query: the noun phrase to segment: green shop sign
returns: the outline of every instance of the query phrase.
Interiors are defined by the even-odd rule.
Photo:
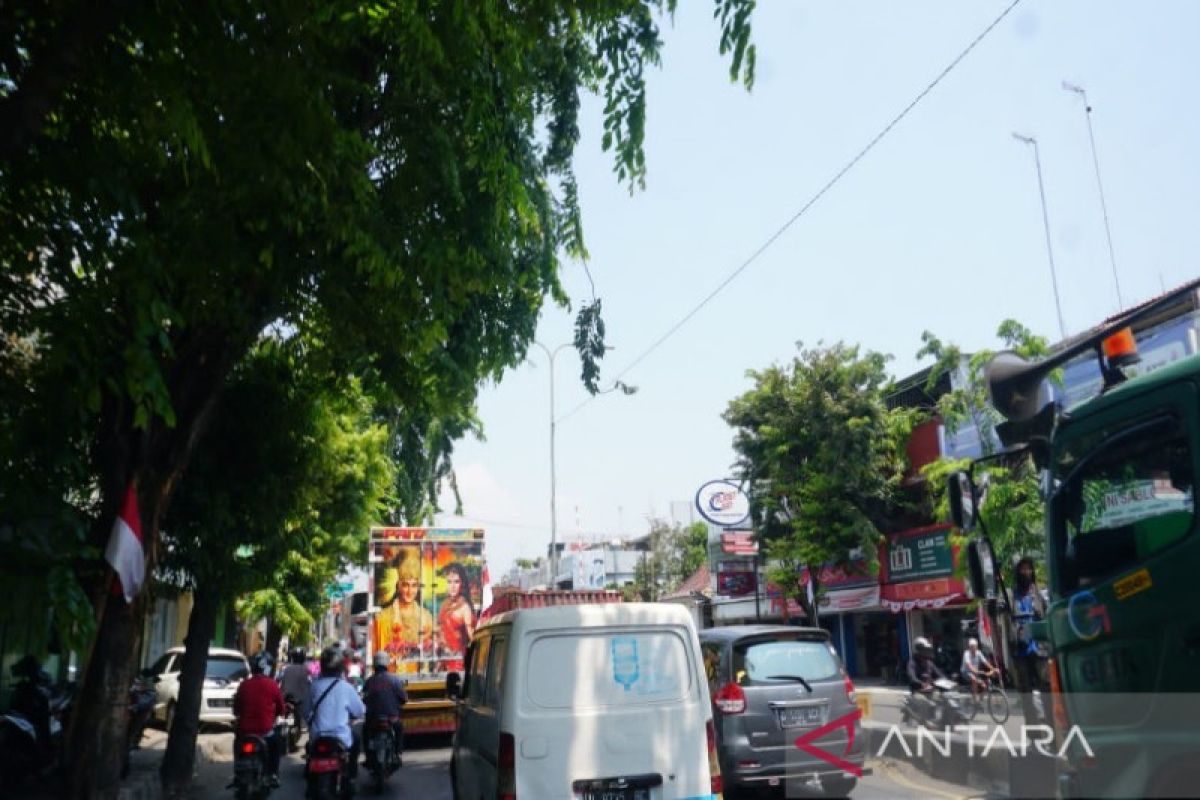
[[[891,539],[888,549],[888,582],[895,583],[952,575],[953,570],[953,555],[950,543],[948,530],[940,530],[918,536],[896,537]]]

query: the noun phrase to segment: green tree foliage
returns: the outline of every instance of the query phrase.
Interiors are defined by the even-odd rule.
[[[686,526],[653,517],[647,537],[648,548],[636,565],[632,585],[624,588],[627,599],[639,599],[654,601],[674,590],[707,560],[707,545],[708,529],[704,523],[695,523]]]
[[[735,471],[750,488],[754,522],[769,562],[774,564],[767,577],[801,604],[810,620],[815,617],[800,579],[800,568],[806,566],[815,577],[823,563],[847,563],[853,550],[861,550],[874,565],[878,543],[897,504],[905,501],[899,492],[907,463],[905,445],[921,413],[912,409],[887,409],[883,395],[889,383],[884,355],[839,343],[828,347],[802,348],[791,364],[748,373],[755,387],[730,403],[723,417],[734,429]]]
[[[271,629],[295,637],[310,627],[325,584],[366,549],[368,525],[379,518],[394,484],[392,462],[388,459],[386,427],[375,421],[371,404],[354,377],[332,382],[304,374],[299,358],[300,342],[267,339],[237,368],[214,409],[209,436],[199,446],[164,524],[164,577],[194,593],[178,699],[161,772],[166,796],[183,796],[192,773],[207,652],[220,606],[242,596],[236,606],[241,617],[253,621],[268,617]]]
[[[986,463],[975,470],[976,481],[988,480],[988,495],[980,513],[999,561],[1011,575],[1012,561],[1023,554],[1042,558],[1044,510],[1035,467],[1026,455]],[[996,351],[983,350],[967,356],[955,345],[943,342],[927,330],[922,336],[923,345],[917,354],[918,358],[931,357],[936,360],[927,385],[931,389],[947,372],[952,375],[952,389],[937,400],[937,411],[948,432],[952,434],[973,426],[979,433],[984,455],[997,453],[996,425],[1003,419],[990,404],[983,370]],[[936,517],[943,520],[950,518],[946,489],[949,474],[969,467],[969,460],[942,458],[924,467],[923,472]],[[997,335],[1005,350],[1010,350],[1030,361],[1049,355],[1048,341],[1010,318],[999,325]],[[1054,371],[1049,380],[1061,382],[1060,372]]]
[[[403,407],[419,441],[443,451],[426,457],[434,472],[479,383],[522,360],[546,296],[565,304],[557,273],[561,256],[585,256],[573,162],[581,91],[596,91],[604,98],[603,146],[613,154],[615,172],[632,187],[644,182],[645,69],[660,62],[660,22],[674,0],[600,0],[584,3],[303,4],[250,0],[219,4],[168,1],[151,12],[129,3],[53,4],[34,0],[5,7],[0,30],[0,331],[30,347],[27,398],[5,421],[28,430],[50,422],[63,449],[45,460],[72,462],[92,547],[101,547],[125,486],[136,481],[152,567],[160,553],[159,527],[223,384],[268,328],[291,328],[311,343],[310,357],[333,375],[359,374],[371,396],[391,393],[383,407]],[[84,566],[100,625],[78,702],[71,744],[76,757],[70,795],[112,797],[116,789],[123,711],[146,604],[109,601],[107,572]],[[732,77],[751,83],[755,66],[747,19],[754,0],[715,0],[721,50],[730,56]],[[602,350],[585,331],[585,369]]]

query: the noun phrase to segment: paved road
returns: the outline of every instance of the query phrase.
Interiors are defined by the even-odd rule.
[[[382,797],[397,800],[409,798],[413,800],[451,800],[448,771],[449,750],[444,738],[410,742],[406,752],[403,769],[389,779]],[[873,761],[874,773],[862,779],[852,796],[860,800],[946,800],[971,796],[975,793],[966,788],[933,780],[910,767],[890,761]],[[194,797],[198,800],[230,800],[233,793],[225,788],[230,778],[231,764],[216,762],[207,764],[202,768]],[[303,766],[298,756],[290,756],[281,769],[282,789],[271,796],[280,800],[304,797]],[[232,734],[204,734],[216,746],[218,757],[223,757],[232,739]],[[374,797],[366,780],[365,770],[360,769],[360,797]],[[820,796],[816,791],[811,796]]]

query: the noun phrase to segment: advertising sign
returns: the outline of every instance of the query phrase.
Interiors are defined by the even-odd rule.
[[[696,496],[696,507],[704,519],[714,525],[727,528],[736,526],[742,523],[748,518],[750,509],[748,496],[735,484],[725,480],[715,480],[702,485]]]
[[[722,561],[718,566],[717,577],[717,594],[726,597],[739,597],[753,594],[757,587],[756,575],[754,569],[754,562],[746,560]]]
[[[886,563],[888,583],[897,583],[951,575],[953,571],[953,553],[949,539],[949,530],[944,528],[913,535],[892,537],[888,542]]]
[[[474,629],[482,603],[483,531],[471,529],[376,528],[371,531],[370,557],[373,579],[373,651],[390,653],[395,672],[428,674],[462,670],[463,654]]]

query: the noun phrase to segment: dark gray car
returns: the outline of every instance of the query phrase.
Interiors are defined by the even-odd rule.
[[[823,629],[770,625],[716,627],[699,633],[713,704],[720,764],[728,797],[758,789],[795,789],[817,777],[826,796],[846,796],[855,786],[866,759],[853,686],[827,634]]]

